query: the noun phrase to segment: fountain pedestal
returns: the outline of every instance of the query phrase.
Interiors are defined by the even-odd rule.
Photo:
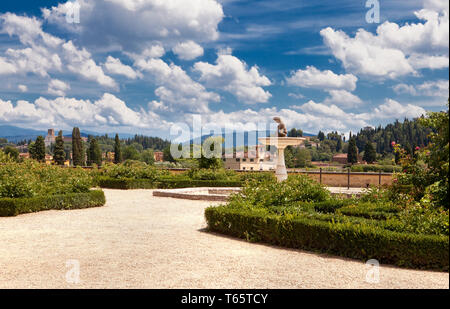
[[[288,146],[296,146],[302,144],[305,138],[295,137],[268,137],[264,138],[259,138],[259,142],[264,145],[276,146],[277,150],[277,156],[276,177],[279,183],[287,179],[287,173],[285,163],[284,153],[284,149]]]

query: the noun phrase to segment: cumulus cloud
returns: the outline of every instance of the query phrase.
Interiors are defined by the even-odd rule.
[[[386,99],[385,103],[380,105],[374,109],[373,117],[379,119],[390,119],[412,118],[419,117],[426,114],[426,111],[422,107],[410,104],[403,105],[396,101],[391,99]]]
[[[414,96],[419,96],[442,97],[448,97],[449,93],[449,87],[448,80],[439,80],[435,81],[427,81],[421,84],[415,85],[401,83],[394,86],[393,89],[397,94],[408,94]]]
[[[442,4],[447,0],[439,1],[425,1],[425,8],[414,13],[421,22],[401,25],[387,21],[379,26],[374,34],[360,28],[352,38],[342,31],[328,27],[320,31],[326,45],[330,48],[334,56],[341,61],[346,69],[352,72],[374,76],[392,78],[416,72],[416,70],[425,68],[438,69],[448,67],[449,43],[449,19],[448,4]]]
[[[13,123],[30,126],[37,128],[44,128],[53,126],[64,127],[80,126],[87,127],[103,127],[110,128],[117,127],[158,128],[168,125],[168,123],[162,119],[155,113],[141,109],[136,111],[128,107],[125,102],[111,94],[105,93],[101,98],[94,102],[87,100],[79,100],[72,98],[59,97],[51,100],[41,97],[33,102],[20,100],[14,105],[9,101],[4,101],[0,99],[0,122]]]
[[[169,1],[151,0],[78,0],[81,7],[80,14],[82,22],[78,24],[73,24],[69,27],[65,19],[69,7],[66,3],[62,3],[48,9],[43,9],[43,15],[47,21],[78,33],[81,41],[84,45],[122,51],[139,52],[148,47],[148,43],[162,42],[164,46],[173,47],[178,43],[190,40],[197,42],[209,42],[217,39],[219,34],[217,28],[224,15],[221,4],[215,0],[173,0]]]
[[[105,62],[104,66],[108,72],[112,74],[121,75],[125,76],[130,79],[137,79],[138,77],[142,77],[142,75],[140,72],[136,72],[133,68],[129,66],[124,64],[118,59],[108,55],[106,63]]]
[[[192,60],[203,55],[204,51],[202,47],[193,41],[185,41],[187,42],[178,43],[172,50],[180,59],[185,60]]]
[[[23,49],[14,49],[10,48],[6,50],[5,57],[0,57],[0,64],[5,64],[5,69],[0,69],[0,74],[27,73],[31,72],[40,76],[45,77],[49,76],[49,72],[60,72],[65,69],[88,80],[96,82],[103,86],[117,89],[117,85],[112,78],[104,74],[102,68],[95,63],[90,54],[86,49],[80,49],[75,46],[72,41],[66,41],[42,31],[42,21],[37,19],[24,16],[19,16],[12,13],[6,13],[0,15],[1,26],[0,33],[6,33],[11,36],[17,36],[22,44],[27,47]]]
[[[243,102],[250,104],[267,102],[271,96],[270,92],[264,90],[262,87],[271,85],[271,81],[265,76],[259,73],[259,68],[255,65],[249,69],[246,63],[228,53],[219,53],[217,60],[215,65],[204,62],[197,62],[194,66],[194,70],[200,73],[200,81],[205,83],[207,87],[221,89],[230,92]]]
[[[313,66],[307,66],[305,70],[300,69],[294,72],[292,72],[290,77],[286,79],[288,84],[289,85],[307,88],[326,89],[342,89],[352,91],[356,88],[357,77],[351,74],[342,74],[340,75],[328,70],[321,71]]]
[[[54,79],[50,81],[48,87],[48,93],[52,95],[59,96],[65,96],[66,91],[70,89],[70,85],[60,80]]]
[[[216,102],[220,101],[220,96],[215,93],[207,91],[203,85],[192,80],[186,72],[180,67],[176,65],[167,63],[160,59],[151,59],[147,61],[141,59],[136,62],[135,66],[144,71],[150,73],[153,77],[157,85],[161,85],[155,90],[155,94],[161,99],[160,105],[167,106],[167,110],[183,112],[205,112],[209,111],[208,105],[210,101]]]
[[[328,105],[333,104],[333,105],[337,105],[343,108],[353,108],[359,106],[363,103],[361,99],[357,96],[345,90],[330,90],[329,92],[330,96],[325,99],[323,103]]]

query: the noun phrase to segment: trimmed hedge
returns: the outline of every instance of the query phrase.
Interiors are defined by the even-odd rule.
[[[158,188],[162,189],[169,188],[177,188],[200,187],[238,187],[242,186],[242,182],[238,181],[207,180],[176,179],[162,179],[155,181],[148,179],[128,179],[126,178],[118,179],[103,177],[98,179],[99,186],[103,188],[120,189],[128,190],[129,189],[153,189]]]
[[[392,264],[400,266],[424,269],[449,270],[449,238],[444,236],[402,233],[386,230],[378,227],[346,223],[326,222],[299,216],[282,216],[268,213],[262,210],[236,209],[225,206],[210,207],[205,210],[205,215],[209,230],[253,241],[261,241],[276,245],[328,253],[363,260],[376,259],[383,264]]]
[[[105,203],[105,196],[103,191],[99,190],[93,190],[86,193],[71,193],[59,195],[39,196],[28,198],[0,198],[0,216],[15,216],[19,214],[34,212],[53,209],[59,210],[66,209],[78,209],[103,206]]]

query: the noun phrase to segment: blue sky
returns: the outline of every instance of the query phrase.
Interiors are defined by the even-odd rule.
[[[242,130],[247,122],[269,122],[274,115],[281,115],[288,127],[295,127],[314,133],[320,130],[347,133],[368,125],[376,126],[399,119],[416,117],[428,110],[443,110],[447,101],[449,68],[448,1],[431,0],[419,1],[380,1],[380,23],[366,22],[366,1],[296,1],[174,0],[162,2],[154,0],[64,1],[7,1],[0,3],[0,123],[39,129],[53,127],[66,130],[74,126],[97,132],[141,133],[168,137],[170,125],[180,122],[190,123],[193,115],[200,114],[203,122]],[[79,4],[79,23],[68,23],[66,16],[73,17],[74,2]]]

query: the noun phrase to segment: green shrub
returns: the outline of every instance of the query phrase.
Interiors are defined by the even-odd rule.
[[[38,163],[32,160],[27,160],[22,163],[9,163],[0,165],[0,198],[5,197],[15,198],[24,197],[32,197],[38,195],[50,195],[70,193],[88,192],[93,184],[93,179],[89,172],[79,168],[74,169],[68,168],[62,168],[58,166],[51,166]]]
[[[188,171],[184,176],[194,180],[238,180],[238,177],[236,172],[231,170],[226,170],[221,168],[217,169],[199,169],[193,168]]]
[[[53,195],[37,196],[25,198],[0,198],[0,216],[15,216],[19,214],[34,212],[53,209],[59,210],[66,209],[78,209],[101,206],[105,204],[105,199],[104,192],[100,190],[94,190],[84,193],[73,193]]]
[[[173,179],[169,178],[162,178],[157,180],[143,179],[131,179],[123,178],[119,179],[104,177],[99,177],[98,182],[99,186],[103,188],[120,189],[128,190],[129,189],[153,189],[158,188],[162,189],[177,188],[200,187],[239,187],[243,184],[239,181],[226,181],[228,180],[221,181],[213,180],[215,181],[207,180],[193,180],[185,178],[184,179],[179,177]]]
[[[245,183],[241,192],[230,197],[230,204],[238,204],[240,205],[243,200],[247,204],[254,206],[261,207],[288,206],[298,202],[303,202],[324,201],[330,199],[331,195],[330,192],[318,183],[305,175],[291,175],[286,181],[279,183],[275,179],[266,181],[250,180]]]
[[[329,253],[363,260],[376,259],[385,264],[393,264],[401,266],[428,269],[449,270],[449,238],[444,236],[401,233],[390,231],[367,225],[357,225],[346,223],[326,222],[299,216],[286,216],[269,214],[263,209],[238,209],[226,206],[206,208],[205,215],[209,230],[253,241],[262,241],[277,245]]]
[[[396,214],[401,211],[400,207],[389,204],[385,204],[379,205],[381,204],[367,203],[358,203],[352,204],[338,209],[337,213],[342,215],[349,216],[361,217],[370,219],[381,220],[385,220],[389,218],[393,218],[395,213]]]
[[[130,161],[130,160],[122,164],[108,164],[103,167],[99,172],[99,177],[106,177],[118,179],[143,179],[156,180],[160,177],[169,175],[169,171],[156,168],[143,162],[137,161]]]

